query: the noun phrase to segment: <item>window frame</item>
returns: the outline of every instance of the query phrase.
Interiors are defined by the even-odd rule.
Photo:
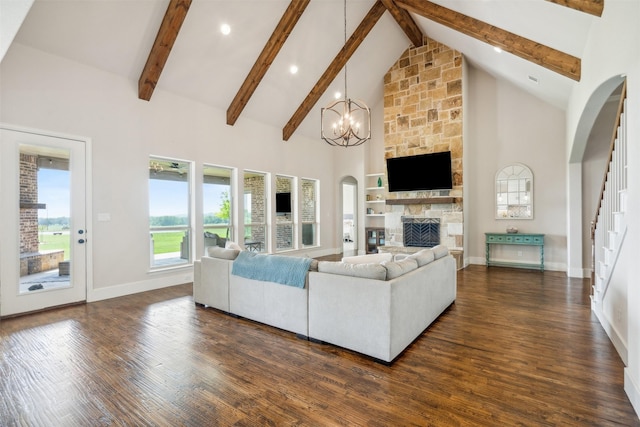
[[[154,272],[158,271],[167,270],[193,265],[194,254],[193,229],[194,229],[193,210],[193,180],[195,165],[194,161],[154,155],[150,155],[148,159],[148,201],[149,243],[149,270]],[[151,223],[152,214],[151,210],[152,201],[151,199],[152,195],[151,186],[152,174],[163,173],[172,169],[171,164],[183,165],[187,175],[186,182],[187,193],[186,208],[186,214],[187,216],[186,225],[170,226],[153,226]],[[179,231],[184,233],[183,239],[180,245],[180,250],[174,253],[179,254],[179,258],[176,258],[177,262],[157,263],[156,255],[154,249],[154,243],[153,234],[161,232],[174,232]]]

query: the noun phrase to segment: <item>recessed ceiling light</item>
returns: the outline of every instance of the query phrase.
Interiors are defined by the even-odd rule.
[[[337,92],[334,93],[334,98],[336,99],[340,99],[342,95],[341,93],[337,91]]]
[[[220,26],[220,30],[223,35],[227,35],[230,34],[231,30],[231,27],[227,24],[225,23]]]
[[[289,70],[291,74],[295,74],[298,72],[298,68],[297,65],[291,65],[289,69]]]
[[[494,47],[494,51],[498,53],[501,53],[502,51],[503,50],[499,47]]]

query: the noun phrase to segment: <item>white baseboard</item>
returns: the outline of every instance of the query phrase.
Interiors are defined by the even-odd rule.
[[[628,366],[628,352],[626,344],[620,336],[618,332],[615,328],[608,320],[606,316],[599,308],[598,304],[596,304],[595,309],[591,309],[598,319],[601,325],[607,334],[617,352],[625,366]]]
[[[155,276],[146,280],[93,289],[88,289],[87,296],[87,302],[93,302],[158,289],[193,282],[193,267],[178,270],[160,276],[161,272],[150,273],[150,276]]]
[[[627,366],[624,370],[624,389],[636,413],[636,415],[640,415],[640,389],[633,379]]]

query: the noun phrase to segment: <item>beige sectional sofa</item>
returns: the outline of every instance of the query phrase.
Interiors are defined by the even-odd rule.
[[[290,331],[312,340],[337,345],[372,357],[389,364],[424,331],[456,299],[456,263],[445,247],[436,247],[393,261],[390,254],[381,254],[347,258],[340,262],[320,262],[309,271],[304,289],[266,281],[250,279],[232,274],[233,262],[237,253],[219,248],[209,249],[208,255],[195,262],[194,287],[194,302]]]

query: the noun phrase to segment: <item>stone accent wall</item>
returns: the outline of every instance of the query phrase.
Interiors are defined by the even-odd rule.
[[[446,151],[451,151],[452,165],[453,189],[444,191],[399,192],[387,193],[387,199],[431,198],[441,196],[453,196],[457,198],[455,203],[391,205],[386,205],[385,224],[388,245],[402,245],[402,216],[437,218],[441,221],[441,243],[451,248],[463,248],[462,188],[463,184],[462,161],[463,140],[462,127],[463,102],[462,89],[462,54],[430,38],[426,38],[426,43],[420,47],[407,49],[384,77],[384,127],[385,159]]]
[[[28,155],[20,153],[20,202],[33,203],[38,203],[38,187],[37,176],[38,168],[37,161],[38,157],[35,155]],[[20,208],[20,254],[38,252],[39,248],[38,221],[38,210],[35,208]]]

